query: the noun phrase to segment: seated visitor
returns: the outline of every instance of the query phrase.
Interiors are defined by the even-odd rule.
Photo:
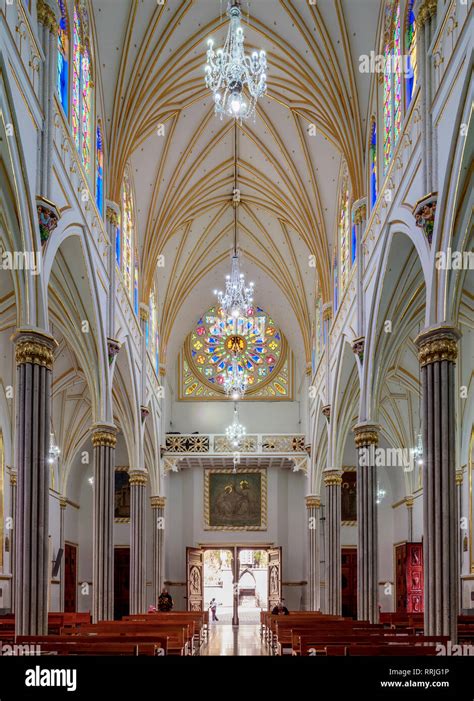
[[[171,596],[164,586],[158,600],[158,610],[161,612],[166,612],[170,611],[173,607],[173,601]]]
[[[288,609],[284,606],[282,602],[280,601],[272,610],[272,615],[289,615],[289,613]]]

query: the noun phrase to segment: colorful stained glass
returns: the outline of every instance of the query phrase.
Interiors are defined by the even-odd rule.
[[[82,132],[81,136],[82,156],[82,163],[87,173],[90,170],[91,160],[91,106],[90,101],[91,97],[90,78],[90,63],[88,50],[84,49],[82,58],[81,75],[82,105]]]
[[[357,251],[357,231],[355,223],[354,224],[353,222],[351,232],[352,230],[351,241],[351,265],[353,265],[356,259]]]
[[[96,138],[96,200],[97,208],[103,217],[104,197],[103,187],[104,167],[104,159],[103,138],[100,120],[97,125]]]
[[[344,167],[342,173],[339,197],[338,233],[340,282],[340,291],[342,296],[346,288],[348,280],[350,264],[350,200],[349,179],[346,165]]]
[[[80,24],[76,6],[75,5],[74,10],[73,37],[72,86],[72,134],[78,151],[80,151],[81,139],[80,125],[81,95],[81,61],[80,38]]]
[[[246,395],[273,398],[288,398],[290,378],[285,342],[279,329],[271,318],[259,307],[249,309],[245,318],[223,317],[220,307],[211,307],[200,319],[186,341],[183,369],[183,398],[194,398],[202,396],[222,399],[224,392],[223,386],[227,373],[231,371],[233,355],[237,353],[239,371],[246,372],[248,382]]]
[[[57,75],[57,89],[61,104],[67,118],[68,115],[69,81],[69,39],[67,15],[64,0],[58,0],[60,15],[58,30],[58,52]]]
[[[134,240],[134,216],[133,197],[130,180],[128,172],[126,172],[124,178],[122,190],[122,253],[121,268],[125,286],[131,300],[133,298],[134,278],[134,264],[133,260]]]
[[[153,288],[149,298],[149,321],[147,325],[147,348],[157,375],[159,374],[159,345],[158,322],[158,314],[156,289]]]
[[[135,249],[134,266],[134,271],[133,294],[133,305],[135,313],[138,315],[139,303],[139,272],[138,257],[138,253]]]
[[[80,155],[82,164],[88,174],[91,170],[91,157],[92,105],[91,68],[91,62],[87,39],[88,21],[84,3],[74,4],[72,78],[72,131],[76,147]]]
[[[406,107],[408,108],[411,102],[416,82],[417,66],[416,37],[416,26],[415,15],[413,10],[414,0],[409,0],[407,7],[406,22],[406,30],[405,43],[408,63],[407,67],[405,87],[406,91]]]
[[[119,226],[116,227],[115,242],[115,248],[117,265],[118,265],[120,269],[122,264],[121,249],[121,231]]]
[[[395,146],[400,135],[402,114],[402,76],[403,72],[401,42],[400,1],[396,0],[387,0],[385,11],[384,50],[384,94],[383,98],[384,112],[384,171],[386,171],[391,160]]]
[[[370,142],[370,151],[369,155],[370,169],[370,196],[371,208],[374,208],[377,198],[377,139],[376,122],[373,116],[371,121]]]

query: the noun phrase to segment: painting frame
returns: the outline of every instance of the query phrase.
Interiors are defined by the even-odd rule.
[[[235,470],[231,468],[204,468],[204,530],[209,531],[228,531],[232,532],[241,531],[263,531],[267,530],[267,468],[239,468]],[[255,484],[255,476],[261,477],[257,481],[259,485],[258,503],[259,507],[258,519],[258,523],[223,524],[219,516],[214,513],[212,508],[215,501],[213,494],[216,489],[216,485],[220,480],[215,478],[223,475],[228,476],[233,482],[237,479],[241,481],[245,479],[246,476],[250,478],[250,482]]]
[[[129,471],[128,466],[116,466],[114,472],[114,522],[117,524],[130,524],[130,494]],[[117,515],[117,507],[116,502],[119,489],[124,487],[128,489],[128,516],[122,515]],[[118,486],[118,481],[123,480],[124,484]],[[124,483],[128,480],[128,485]],[[121,475],[125,475],[124,479]]]
[[[344,466],[343,468],[341,490],[341,526],[357,526],[357,471],[355,466]],[[347,500],[344,497],[343,490],[347,488],[350,493]]]

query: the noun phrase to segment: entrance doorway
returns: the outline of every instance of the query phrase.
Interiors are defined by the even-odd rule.
[[[230,548],[203,548],[203,574],[204,586],[203,607],[206,611],[214,599],[217,605],[216,612],[217,624],[226,624],[237,623],[251,625],[260,624],[260,612],[268,610],[269,574],[269,557],[268,548],[239,546],[234,546]],[[237,568],[235,562],[235,556],[238,560]],[[212,610],[209,617],[212,621]]]
[[[119,620],[124,616],[129,614],[129,597],[130,575],[130,547],[114,547],[114,619]]]
[[[342,548],[341,557],[342,601],[342,615],[348,617],[357,618],[357,548]]]
[[[77,598],[77,545],[65,542],[64,559],[64,612],[76,612]]]

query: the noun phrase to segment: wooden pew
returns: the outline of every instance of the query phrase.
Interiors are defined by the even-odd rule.
[[[192,626],[190,631],[190,624],[182,624],[158,623],[154,624],[141,622],[137,623],[129,621],[107,621],[89,626],[83,626],[77,629],[67,627],[61,630],[61,634],[68,635],[86,634],[93,635],[106,635],[129,636],[138,633],[146,635],[148,633],[152,634],[157,633],[168,637],[168,650],[170,655],[183,655],[192,653]]]
[[[154,646],[154,654],[165,657],[168,653],[168,637],[160,634],[150,632],[145,634],[138,633],[125,636],[95,634],[95,635],[80,634],[76,635],[21,636],[17,636],[16,640],[17,644],[39,646],[41,651],[46,651],[50,652],[58,649],[58,645],[61,649],[66,645],[74,646],[81,645],[88,645],[117,644],[130,643],[134,645],[139,645]],[[142,654],[139,650],[138,654]]]

